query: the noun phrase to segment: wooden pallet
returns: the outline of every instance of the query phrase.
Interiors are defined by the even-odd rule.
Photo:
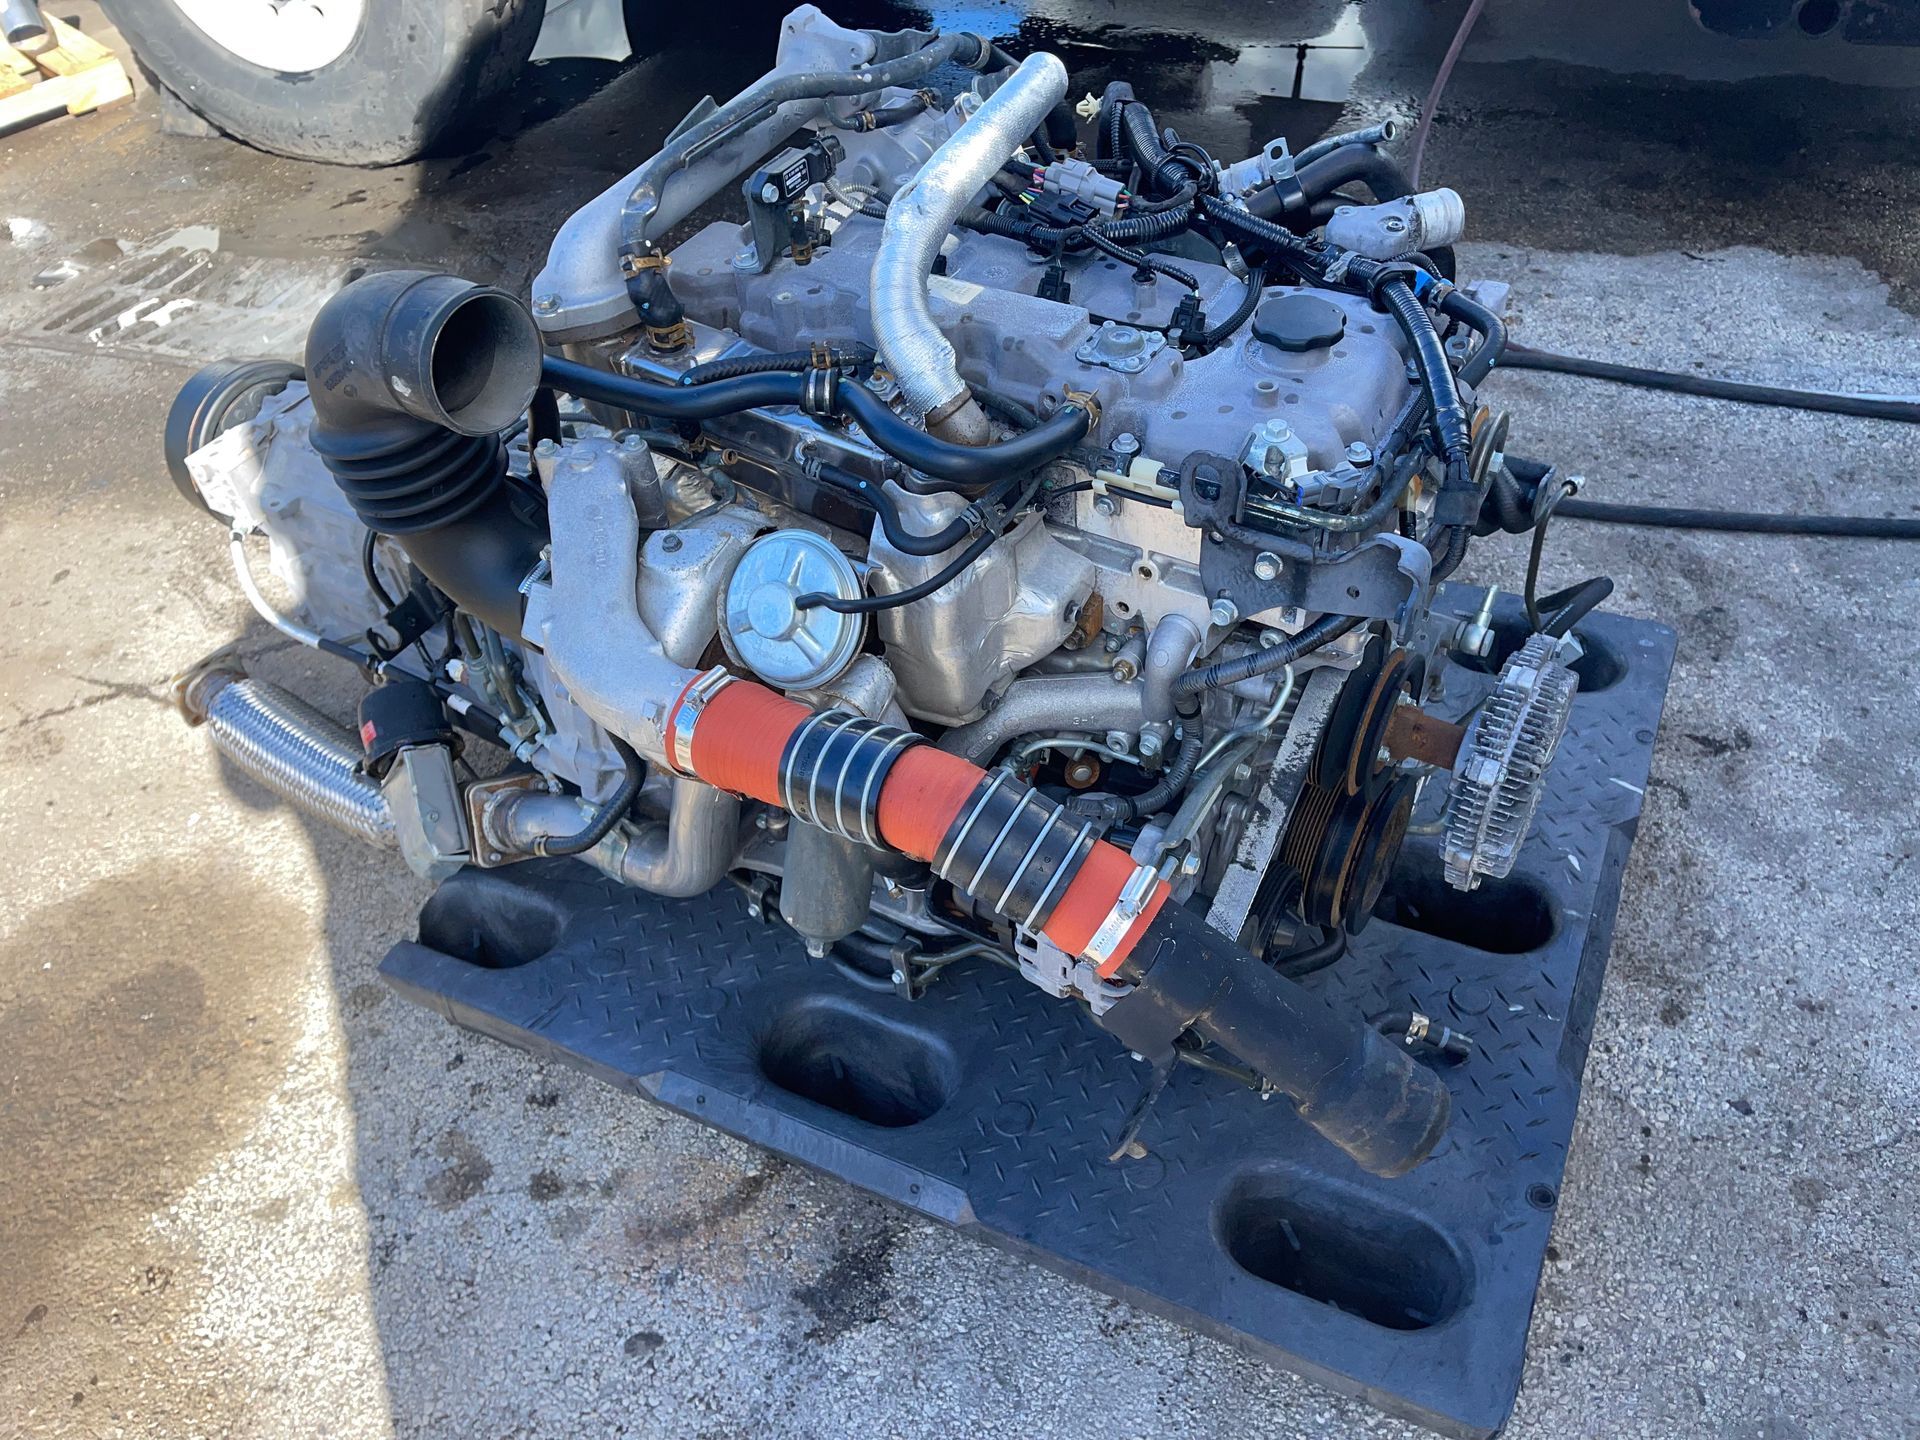
[[[31,55],[0,42],[0,135],[64,113],[78,116],[132,98],[133,88],[125,67],[111,51],[61,20],[47,14],[51,44],[44,43]]]

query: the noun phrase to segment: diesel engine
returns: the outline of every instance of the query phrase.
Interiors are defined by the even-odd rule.
[[[183,391],[168,430],[169,461],[185,494],[228,524],[237,580],[271,624],[367,674],[356,737],[287,694],[213,661],[181,678],[181,704],[239,767],[293,802],[398,854],[424,877],[563,856],[665,897],[736,886],[820,964],[914,997],[951,964],[1005,964],[1162,1069],[1182,1060],[1291,1101],[1314,1128],[1381,1175],[1418,1165],[1448,1129],[1448,1092],[1422,1048],[1458,1052],[1463,1038],[1338,1009],[1299,982],[1369,922],[1424,792],[1447,883],[1466,890],[1513,867],[1575,692],[1573,623],[1605,593],[1592,585],[1529,600],[1522,634],[1497,633],[1487,604],[1436,612],[1434,596],[1476,534],[1532,529],[1570,487],[1556,470],[1507,457],[1507,421],[1476,398],[1503,349],[1502,286],[1454,272],[1466,207],[1452,189],[1413,193],[1387,149],[1391,126],[1222,158],[1164,128],[1124,82],[1081,98],[1051,54],[1014,59],[978,35],[845,30],[808,5],[785,17],[773,71],[724,105],[702,102],[649,160],[563,223],[527,300],[441,273],[377,272],[342,289],[314,318],[303,364],[216,365]],[[1486,699],[1465,718],[1430,713],[1448,657],[1488,672]],[[716,199],[732,213],[667,249],[666,236]]]

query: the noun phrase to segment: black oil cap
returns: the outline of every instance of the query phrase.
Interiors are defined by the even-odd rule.
[[[383,774],[395,754],[404,747],[448,742],[453,736],[443,701],[431,685],[419,680],[392,680],[369,691],[359,705],[359,734],[367,759],[367,771],[377,776]]]
[[[1254,338],[1289,352],[1306,352],[1330,347],[1344,336],[1346,313],[1331,301],[1307,293],[1294,293],[1265,300],[1257,309],[1252,324]]]

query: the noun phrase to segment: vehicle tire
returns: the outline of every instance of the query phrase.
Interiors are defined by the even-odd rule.
[[[545,0],[103,0],[103,6],[154,78],[192,109],[235,138],[277,154],[336,163],[379,166],[409,160],[451,139],[476,111],[511,86],[528,58],[544,17]]]

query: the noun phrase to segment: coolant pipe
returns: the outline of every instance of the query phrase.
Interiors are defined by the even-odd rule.
[[[929,433],[969,445],[984,442],[990,434],[987,418],[959,373],[956,352],[933,318],[928,299],[929,276],[946,236],[976,196],[1065,96],[1068,79],[1064,65],[1052,54],[1037,52],[1029,56],[889,201],[886,222],[871,270],[871,315],[878,346],[908,405],[924,418]]]
[[[1137,731],[1141,723],[1143,691],[1140,685],[1120,682],[1107,673],[1080,675],[1041,676],[1014,680],[1008,685],[997,704],[980,719],[948,729],[939,740],[940,748],[979,765],[992,758],[1011,738],[1043,728],[1076,732]]]

